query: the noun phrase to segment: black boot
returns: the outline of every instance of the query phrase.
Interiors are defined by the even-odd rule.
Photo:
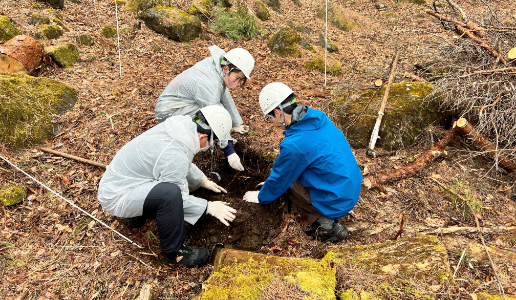
[[[208,261],[209,255],[209,250],[203,247],[182,246],[178,252],[172,253],[164,253],[165,261],[170,264],[178,264],[183,265],[187,267],[193,267],[200,266],[204,264]]]
[[[347,228],[342,225],[336,220],[331,219],[321,216],[311,225],[312,229],[311,236],[323,242],[338,242],[344,240],[348,234]]]
[[[125,218],[123,219],[123,223],[127,226],[131,228],[140,228],[144,226],[146,221],[146,217],[142,216],[136,216],[138,217],[129,218]]]

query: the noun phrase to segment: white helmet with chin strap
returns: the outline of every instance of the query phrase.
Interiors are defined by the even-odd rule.
[[[243,72],[247,79],[250,79],[250,75],[255,65],[255,61],[251,54],[246,50],[242,48],[235,48],[225,53],[224,57],[226,60],[235,66],[241,71]]]
[[[276,108],[278,107],[281,111],[283,119],[285,119],[283,108],[288,106],[291,104],[287,104],[282,106],[281,103],[287,99],[294,91],[284,83],[277,82],[273,82],[265,86],[261,91],[259,97],[259,102],[261,109],[265,116],[266,116]],[[288,128],[284,121],[283,122],[279,121],[285,126],[283,127]],[[295,99],[291,101],[294,103]]]
[[[207,122],[212,130],[213,134],[219,139],[223,138],[230,133],[230,130],[232,126],[232,120],[230,115],[228,111],[224,108],[218,105],[211,105],[200,109]]]

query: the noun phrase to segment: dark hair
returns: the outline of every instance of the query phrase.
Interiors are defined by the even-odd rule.
[[[192,119],[193,122],[196,123],[197,127],[197,132],[203,134],[207,134],[209,138],[211,136],[212,130],[210,126],[205,117],[200,110],[198,111],[197,111]],[[213,138],[214,140],[218,140],[218,138],[215,133],[214,131],[213,134]]]
[[[292,114],[294,109],[297,107],[296,97],[295,93],[292,93],[274,109],[267,114],[273,117],[274,117],[274,110],[276,109],[280,109],[280,105],[283,110],[284,113],[288,114]]]
[[[240,69],[230,62],[225,58],[224,57],[221,63],[222,67],[227,66],[229,67],[229,71],[228,75],[232,73],[232,72],[236,72],[239,71],[243,73]],[[246,84],[247,78],[244,73],[244,77],[241,86],[242,84],[242,86]]]

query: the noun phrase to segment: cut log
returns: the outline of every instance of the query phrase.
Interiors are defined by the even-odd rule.
[[[11,73],[21,73],[31,75],[41,64],[43,59],[44,49],[40,42],[33,38],[23,35],[19,35],[7,41],[4,45],[0,45],[0,72]]]
[[[439,157],[446,155],[444,148],[452,139],[454,135],[454,131],[450,130],[441,140],[426,152],[419,156],[412,162],[406,166],[399,169],[386,171],[379,174],[372,174],[363,179],[363,185],[368,189],[377,188],[383,184],[407,178],[411,176]]]
[[[516,169],[516,163],[508,157],[494,145],[485,137],[472,125],[464,118],[460,118],[454,125],[454,130],[464,136],[472,140],[481,150],[485,151],[497,161],[499,165],[512,172]]]

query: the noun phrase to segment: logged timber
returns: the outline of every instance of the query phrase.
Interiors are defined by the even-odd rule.
[[[67,158],[79,161],[80,162],[88,164],[106,169],[107,165],[103,164],[90,160],[79,157],[61,152],[46,148],[42,147],[38,147],[37,149],[42,151]]]
[[[379,174],[372,174],[363,179],[363,185],[368,189],[377,188],[383,184],[408,178],[439,157],[446,155],[444,148],[451,140],[454,135],[454,131],[450,130],[443,138],[426,152],[419,156],[412,162],[406,166],[399,169],[386,171]]]
[[[20,35],[11,39],[4,44],[0,46],[0,72],[13,73],[32,74],[42,63],[44,52],[44,48],[40,42],[30,36]]]
[[[478,131],[465,118],[461,118],[454,124],[454,130],[464,136],[470,139],[481,149],[485,151],[497,161],[499,165],[512,172],[516,169],[516,163],[504,154],[492,143]]]

